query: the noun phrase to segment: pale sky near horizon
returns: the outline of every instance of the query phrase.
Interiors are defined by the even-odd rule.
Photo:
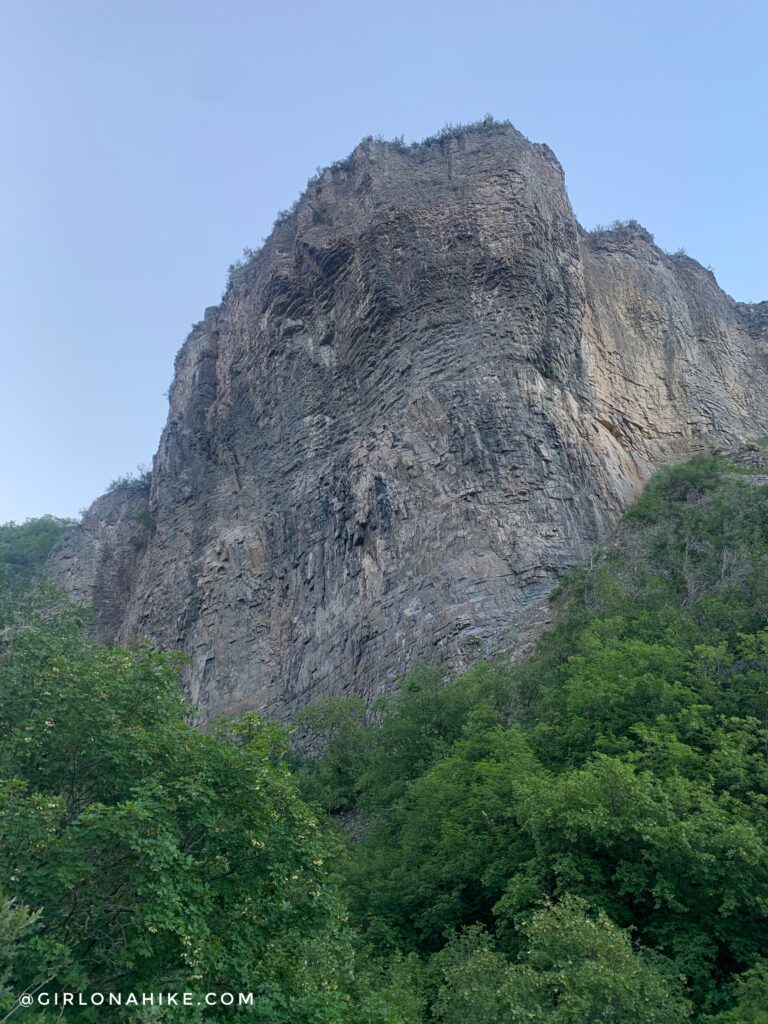
[[[766,164],[768,155],[768,8],[763,0],[607,2],[508,2],[252,3],[233,0],[0,0],[0,310],[2,330],[0,522],[43,514],[76,515],[115,477],[151,461],[165,417],[174,354],[205,307],[219,301],[229,264],[268,233],[278,210],[290,206],[316,168],[346,155],[365,134],[420,140],[446,123],[476,120],[488,112],[513,122],[529,139],[549,143],[564,166],[571,202],[583,226],[636,217],[666,250],[681,248],[714,270],[722,287],[740,301],[768,300]]]

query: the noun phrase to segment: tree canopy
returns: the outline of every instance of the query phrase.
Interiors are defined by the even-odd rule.
[[[81,612],[25,572],[7,578],[0,606],[0,1005],[6,1013],[24,989],[253,991],[253,1018],[268,1024],[722,1024],[766,1024],[768,925],[768,489],[761,476],[710,457],[659,472],[627,516],[615,539],[567,577],[553,598],[557,623],[524,663],[489,660],[456,677],[439,666],[418,666],[374,709],[355,697],[329,699],[305,710],[290,733],[251,714],[204,732],[192,728],[179,685],[180,658],[143,644],[129,650],[94,645],[83,633]],[[171,1011],[168,1020],[217,1021],[239,1011],[218,1007]],[[104,1011],[85,1006],[70,1019],[94,1020]],[[49,1020],[37,1007],[17,1019]]]
[[[695,1017],[728,1012],[735,993],[755,988],[768,937],[768,487],[749,472],[714,458],[701,458],[660,472],[628,515],[616,541],[566,578],[555,599],[558,623],[524,664],[483,663],[455,679],[436,669],[415,671],[367,724],[357,702],[337,702],[309,710],[304,719],[324,751],[298,765],[304,795],[341,817],[352,844],[346,874],[350,905],[358,930],[426,959],[442,958],[457,936],[484,928],[476,955],[489,970],[525,962],[530,922],[589,912],[619,950],[642,950],[643,963],[666,979],[671,1019],[679,1019],[681,992]],[[571,1019],[558,1001],[541,1020]],[[743,974],[742,989],[729,987]]]
[[[38,574],[52,548],[75,524],[74,520],[47,515],[41,517],[29,519],[22,523],[9,522],[0,525],[0,584],[11,589],[26,585]]]
[[[342,904],[333,873],[339,849],[302,801],[285,762],[286,737],[277,727],[249,715],[206,734],[187,725],[179,684],[179,659],[142,646],[132,651],[97,646],[84,639],[74,615],[17,622],[0,658],[0,847],[8,903],[0,925],[0,940],[16,949],[8,973],[16,994],[45,986],[77,992],[183,990],[252,992],[258,1019],[271,1022],[333,1022],[342,1018],[349,954]],[[174,1019],[196,1020],[200,1011],[176,1009]],[[85,1008],[77,1019],[97,1019],[102,1010]]]

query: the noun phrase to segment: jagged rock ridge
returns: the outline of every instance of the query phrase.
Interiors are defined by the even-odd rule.
[[[519,653],[547,619],[545,597],[562,573],[605,536],[655,466],[706,447],[768,433],[768,306],[737,304],[720,290],[711,274],[690,258],[663,254],[639,226],[589,235],[578,226],[567,198],[562,169],[547,146],[533,144],[508,125],[488,124],[413,148],[367,140],[345,161],[318,176],[258,254],[233,272],[221,305],[208,310],[180,351],[148,500],[129,487],[99,500],[49,561],[50,574],[96,606],[95,634],[124,643],[142,633],[191,655],[187,684],[203,719],[252,707],[283,719],[319,696],[353,690],[373,698],[417,659],[439,659],[458,667],[501,649]],[[151,516],[137,517],[134,506],[142,499]]]

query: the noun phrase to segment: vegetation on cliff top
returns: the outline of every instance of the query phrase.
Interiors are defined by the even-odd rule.
[[[0,677],[0,850],[5,863],[0,931],[0,1003],[48,979],[49,989],[254,991],[259,1021],[299,1024],[459,1024],[576,1024],[595,1020],[612,1024],[765,1024],[768,1001],[768,538],[768,487],[760,475],[705,457],[660,472],[628,515],[616,542],[571,574],[557,593],[558,623],[526,663],[485,662],[455,679],[432,667],[416,668],[370,721],[359,699],[333,698],[303,713],[315,754],[289,752],[284,733],[250,715],[207,736],[189,728],[177,689],[178,660],[143,647],[131,652],[93,646],[82,637],[76,608],[52,612],[43,590],[4,603]],[[218,1007],[167,1014],[171,1020],[223,1020],[235,1012]],[[85,1008],[69,1015],[84,1022],[99,1012]],[[36,1009],[20,1019],[48,1020]]]

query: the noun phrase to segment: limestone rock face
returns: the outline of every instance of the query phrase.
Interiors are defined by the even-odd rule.
[[[605,536],[654,467],[710,446],[768,433],[768,311],[733,302],[695,260],[663,254],[639,226],[587,235],[573,218],[560,165],[547,146],[532,144],[509,126],[491,125],[414,148],[366,140],[345,162],[320,174],[256,256],[234,272],[221,306],[207,310],[179,353],[167,424],[154,462],[149,506],[154,526],[141,543],[109,524],[122,513],[98,500],[79,529],[52,554],[50,572],[95,606],[97,635],[124,643],[142,633],[191,655],[187,686],[202,719],[252,708],[283,719],[321,695],[353,691],[372,699],[417,659],[441,660],[457,668],[500,650],[525,650],[546,619],[546,596],[563,572]]]

